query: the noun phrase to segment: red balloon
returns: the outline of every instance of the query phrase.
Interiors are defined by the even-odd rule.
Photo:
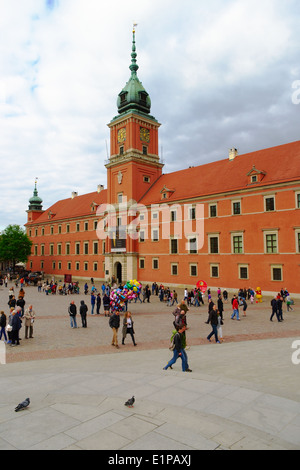
[[[205,281],[201,280],[200,279],[197,283],[196,287],[201,290],[202,294],[203,292],[204,294],[207,289],[207,283]]]

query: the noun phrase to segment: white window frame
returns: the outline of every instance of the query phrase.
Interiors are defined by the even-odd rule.
[[[218,217],[218,204],[216,203],[209,203],[209,209],[208,207],[209,213],[209,218],[214,218]],[[211,215],[211,207],[212,207],[215,206],[216,208],[216,215],[214,216]]]
[[[296,209],[300,209],[300,200],[299,202],[299,206],[298,203],[298,197],[300,197],[300,191],[297,191],[295,194],[295,205]]]
[[[193,277],[194,278],[198,276],[198,264],[196,263],[189,263],[189,271],[190,277]],[[195,267],[196,267],[196,274],[192,274],[192,268]]]
[[[234,254],[244,254],[244,232],[242,231],[237,231],[235,232],[231,232],[231,253]],[[236,236],[242,237],[242,249],[241,253],[237,252],[234,251],[234,237],[238,237]]]
[[[152,258],[152,269],[154,270],[158,270],[159,268],[159,258]],[[157,267],[154,267],[154,262],[157,261]]]
[[[234,216],[241,215],[242,213],[242,204],[241,199],[234,199],[236,200],[232,200],[231,203],[232,215]],[[234,211],[234,204],[237,204],[235,203],[239,203],[240,207],[240,211],[239,214],[235,214]]]
[[[295,252],[298,254],[300,254],[300,248],[299,244],[300,245],[299,241],[300,227],[296,227],[295,230]]]
[[[171,276],[178,276],[178,265],[179,267],[178,263],[171,263]],[[173,274],[173,272],[173,267],[175,267],[177,271],[176,275],[174,272]]]
[[[279,253],[279,244],[278,229],[274,230],[263,230],[264,238],[264,254],[270,255]],[[274,252],[268,252],[267,249],[267,236],[270,235],[276,235],[277,250]]]
[[[194,255],[198,254],[198,238],[196,234],[192,235],[188,235],[187,237],[188,249],[188,254],[190,254]],[[195,244],[196,242],[196,252],[194,253],[191,252],[191,240],[194,239],[196,240]]]
[[[220,264],[218,263],[210,263],[210,277],[213,279],[218,279],[220,276]],[[218,270],[218,276],[213,276],[212,273],[213,275],[212,271],[214,267],[215,269],[215,266]]]
[[[264,195],[264,212],[272,213],[276,211],[276,199],[275,194],[270,194],[268,195]],[[267,211],[266,205],[266,201],[267,199],[271,199],[272,197],[274,200],[274,210],[270,211]]]
[[[151,238],[152,242],[159,242],[159,227],[154,227],[156,228],[152,228],[151,233]],[[154,233],[157,232],[157,239],[154,239]]]
[[[275,265],[277,264],[271,264],[271,281],[276,282],[284,282],[283,277],[283,265],[281,264]],[[280,269],[281,271],[281,280],[275,280],[273,276],[274,272],[273,274],[273,269]]]
[[[238,264],[238,278],[241,280],[249,280],[249,264]],[[241,268],[246,268],[247,270],[247,277],[245,278],[241,277]]]
[[[179,254],[179,248],[178,237],[174,236],[171,236],[169,242],[169,254],[170,254],[174,255]],[[176,240],[177,242],[177,249],[176,253],[173,253],[172,250],[172,240]]]
[[[209,233],[208,236],[208,253],[213,255],[220,254],[220,234],[218,233]],[[211,244],[210,239],[212,238],[218,238],[218,252],[216,253],[212,253],[211,250]]]

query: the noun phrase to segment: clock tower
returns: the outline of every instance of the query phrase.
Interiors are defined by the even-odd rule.
[[[135,28],[134,28],[130,68],[131,75],[129,80],[118,96],[117,105],[119,114],[107,125],[110,129],[110,159],[106,165],[107,171],[108,203],[113,204],[118,203],[120,192],[129,200],[138,201],[161,174],[163,165],[160,161],[158,153],[158,130],[160,125],[154,117],[150,115],[151,101],[149,95],[138,78],[137,73],[139,67],[136,60]]]
[[[140,200],[154,182],[161,176],[163,165],[160,161],[158,149],[158,130],[161,124],[150,114],[151,106],[150,97],[136,74],[138,70],[135,37],[135,29],[133,29],[133,37],[130,69],[131,75],[125,86],[119,94],[117,99],[118,115],[107,125],[110,129],[110,158],[106,165],[107,171],[107,203],[116,208],[118,225],[115,229],[115,235],[108,240],[106,251],[106,273],[110,272],[109,277],[115,276],[118,281],[125,282],[129,279],[135,279],[137,274],[138,240],[133,240],[129,235],[126,227],[118,216],[119,204],[127,202],[128,207]],[[120,231],[123,235],[120,240]]]

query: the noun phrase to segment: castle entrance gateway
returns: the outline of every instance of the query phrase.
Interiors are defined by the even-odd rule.
[[[122,277],[122,264],[120,262],[116,262],[115,264],[114,271],[115,278],[117,282],[117,284],[121,284],[123,280]]]

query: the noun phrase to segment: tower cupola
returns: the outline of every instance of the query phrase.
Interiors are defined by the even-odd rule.
[[[33,196],[29,199],[29,205],[28,210],[31,211],[41,211],[42,209],[42,200],[38,195],[37,185],[37,181],[35,181],[35,187],[33,192]]]
[[[151,107],[151,101],[149,95],[138,78],[137,73],[139,67],[136,60],[137,56],[136,50],[135,35],[135,26],[133,29],[132,54],[131,52],[131,64],[129,68],[131,71],[131,76],[129,80],[118,96],[117,105],[119,114],[125,113],[129,111],[133,111],[144,114],[149,114]]]

